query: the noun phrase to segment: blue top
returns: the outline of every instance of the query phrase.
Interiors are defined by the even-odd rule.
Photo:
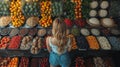
[[[51,43],[51,38],[49,38],[49,44],[51,48],[52,51],[58,54],[59,54],[58,49],[59,48],[55,45]],[[70,37],[69,39],[66,46],[65,45],[63,53],[67,52],[67,48],[70,47]]]

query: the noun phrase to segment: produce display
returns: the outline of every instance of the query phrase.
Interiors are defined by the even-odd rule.
[[[24,16],[28,17],[33,16],[39,17],[40,15],[40,7],[38,2],[27,2],[24,0],[22,0],[22,5],[23,3],[22,7],[22,11],[24,15]]]
[[[1,28],[0,34],[4,36],[9,34],[9,33],[11,29],[9,28],[3,28],[2,30]]]
[[[39,18],[37,17],[29,17],[26,22],[26,23],[29,27],[33,27],[37,25],[39,21]]]
[[[42,39],[39,37],[35,37],[33,40],[31,49],[30,50],[31,53],[34,54],[38,54],[42,46]]]
[[[98,36],[97,39],[99,43],[101,48],[105,50],[110,50],[111,48],[111,46],[109,42],[106,37],[102,36]]]
[[[64,19],[63,21],[67,26],[66,36],[71,39],[72,50],[79,51],[86,51],[89,53],[89,50],[97,51],[98,50],[120,50],[120,37],[116,37],[120,35],[120,30],[118,25],[119,21],[120,11],[119,6],[120,2],[116,0],[111,1],[105,0],[0,0],[0,55],[4,57],[4,58],[0,57],[0,67],[49,67],[49,58],[44,55],[42,55],[42,53],[44,54],[44,50],[46,52],[45,54],[50,55],[47,53],[46,39],[45,37],[52,35],[52,31],[51,27],[52,23],[55,18],[60,17]],[[91,57],[84,60],[84,58],[79,57],[75,58],[75,62],[71,62],[76,64],[72,67],[114,67],[112,64],[112,60],[111,58]],[[39,58],[30,58],[35,56],[39,57],[40,53],[43,57]],[[85,55],[85,59],[87,57],[86,55],[90,55],[89,54],[85,54]],[[21,57],[21,55],[24,56],[28,56],[26,57]],[[90,56],[92,56],[92,55],[91,51]],[[75,56],[80,54],[75,54]],[[98,53],[93,53],[93,54],[97,54]],[[11,57],[6,57],[6,56],[10,56]]]
[[[100,57],[95,57],[93,58],[95,65],[95,67],[105,67],[104,64],[103,59]]]
[[[51,2],[52,1],[41,1],[40,3],[41,9],[40,7],[41,15],[41,19],[39,21],[39,25],[41,25],[43,27],[48,27],[52,24],[52,20],[51,13],[52,15],[52,10],[51,5],[52,7]],[[58,14],[58,13],[57,12],[57,14]]]
[[[73,3],[75,3],[75,10],[74,8],[75,14],[75,19],[77,19],[82,18],[81,9],[81,0],[72,0]]]
[[[31,45],[32,41],[32,36],[26,36],[24,37],[23,37],[20,47],[21,50],[26,50],[30,49],[30,48],[32,44]]]
[[[19,58],[17,57],[15,57],[11,59],[7,67],[18,67]]]
[[[75,9],[75,3],[70,1],[71,0],[67,0],[64,2],[64,7],[63,8],[65,15],[64,13],[65,18],[67,18],[73,20],[75,19],[75,12],[74,7]],[[78,9],[79,9],[79,8],[78,7]],[[76,10],[77,10],[77,9],[76,8]]]
[[[23,14],[22,16],[21,5],[21,0],[16,0],[18,1],[12,0],[10,4],[10,9],[12,22],[12,26],[17,27],[19,27],[23,25],[25,20],[25,18]]]
[[[10,37],[5,36],[1,39],[0,44],[0,49],[5,49],[7,47],[10,40]]]
[[[45,36],[46,32],[47,32],[46,29],[39,29],[38,32],[38,36]]]
[[[120,50],[120,41],[114,36],[110,36],[108,37],[107,37],[111,45],[113,50]]]
[[[10,57],[6,57],[4,58],[0,57],[0,67],[7,67],[11,59]]]
[[[66,36],[71,39],[71,43],[72,47],[73,50],[78,48],[77,45],[74,35],[70,34]]]
[[[82,57],[84,58],[79,57],[75,57],[74,59],[75,63],[74,62],[75,65],[71,67],[114,67],[112,60],[112,58],[110,57],[102,57],[104,58],[100,57]]]
[[[26,35],[29,31],[29,29],[27,28],[21,28],[18,34],[22,36]]]
[[[101,17],[107,17],[108,14],[107,8],[109,7],[109,2],[108,1],[93,1],[90,4],[91,11],[89,12],[89,15],[90,17],[100,17],[101,18]],[[98,11],[98,15],[97,15],[97,11]],[[97,16],[96,15],[97,15]]]
[[[2,16],[0,19],[0,27],[4,27],[9,25],[11,21],[11,20],[10,16]]]
[[[109,1],[99,1],[99,0],[94,0],[89,3],[91,5],[88,8],[90,8],[90,11],[89,11],[89,19],[87,19],[88,24],[90,25],[91,27],[99,27],[101,24],[103,27],[111,27],[111,26],[109,26],[109,24],[113,24],[111,23],[112,22],[107,19],[109,21],[103,24],[103,22],[102,19],[104,19],[104,18],[108,18],[109,16],[108,16],[109,12],[108,13]],[[107,23],[110,22],[110,23]],[[108,26],[107,25],[108,24]],[[112,20],[113,21],[113,20]],[[113,26],[114,26],[114,25]]]
[[[7,1],[2,0],[4,1],[0,1],[0,16],[6,16],[10,15],[10,11],[9,9],[10,5],[9,7],[10,1],[9,0]]]
[[[95,36],[87,36],[86,38],[89,44],[90,49],[93,49],[98,50],[100,48],[97,40]]]
[[[12,57],[14,58],[10,57],[0,57],[0,67],[49,67],[49,59],[46,57],[38,58],[40,57],[36,58],[24,57],[17,58],[19,57]],[[111,57],[102,57],[104,58],[98,57],[82,57],[84,58],[80,57],[75,57],[74,60],[73,59],[75,65],[73,66],[76,67],[114,67],[113,62]]]
[[[88,49],[89,47],[89,46],[85,37],[83,36],[78,36],[80,37],[76,37],[77,46],[81,49]]]
[[[14,36],[18,34],[19,30],[18,28],[13,28],[9,34],[10,36]]]
[[[25,57],[22,57],[20,61],[19,67],[28,67],[29,65],[29,58]]]
[[[18,49],[22,38],[21,36],[13,36],[8,47],[8,49]]]

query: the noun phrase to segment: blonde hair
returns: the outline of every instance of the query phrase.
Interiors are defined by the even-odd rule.
[[[52,33],[54,38],[55,37],[57,39],[58,43],[57,44],[58,48],[58,52],[63,52],[64,50],[64,46],[65,46],[67,41],[66,40],[66,28],[67,30],[66,25],[63,20],[64,19],[58,18],[56,18],[53,22]]]

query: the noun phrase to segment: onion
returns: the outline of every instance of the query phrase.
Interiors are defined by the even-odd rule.
[[[108,13],[107,10],[102,10],[102,8],[99,12],[99,16],[102,17],[106,17]]]
[[[91,18],[88,20],[88,24],[91,26],[95,26],[93,27],[100,26],[100,21],[96,18]]]
[[[98,7],[98,2],[96,1],[94,1],[90,3],[90,7],[93,8],[93,9]]]
[[[82,35],[86,36],[90,35],[90,33],[88,29],[84,28],[83,27],[80,31]]]
[[[104,9],[108,8],[109,4],[108,1],[102,1],[100,5],[101,8]]]
[[[109,18],[104,18],[101,20],[102,26],[107,27],[113,27],[115,25],[113,19]]]
[[[91,32],[92,34],[97,36],[100,35],[100,31],[97,29],[91,29]]]
[[[95,17],[97,15],[97,11],[95,10],[91,10],[89,13],[89,14],[91,17]]]

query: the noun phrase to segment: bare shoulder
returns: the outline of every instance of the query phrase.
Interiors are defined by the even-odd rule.
[[[51,37],[52,36],[48,36],[47,38],[46,36],[46,41],[48,41]]]

